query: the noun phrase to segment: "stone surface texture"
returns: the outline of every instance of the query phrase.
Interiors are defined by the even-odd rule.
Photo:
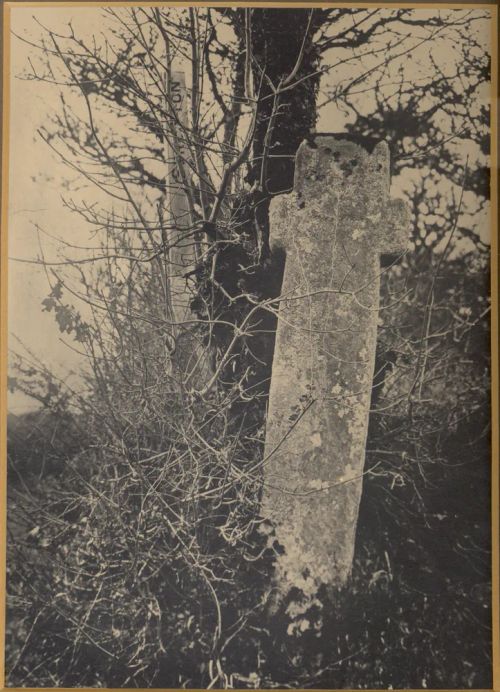
[[[276,560],[276,590],[284,596],[293,586],[301,589],[305,598],[314,599],[320,584],[338,588],[346,582],[351,570],[362,483],[379,314],[380,256],[384,253],[403,253],[408,239],[409,215],[404,201],[390,199],[390,155],[386,142],[378,143],[373,150],[339,135],[326,135],[302,144],[297,153],[294,192],[274,198],[271,207],[271,249],[282,248],[286,256],[272,373],[266,435],[262,513],[274,526],[274,535],[284,552]]]

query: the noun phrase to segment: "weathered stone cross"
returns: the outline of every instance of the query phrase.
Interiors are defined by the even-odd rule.
[[[301,588],[306,597],[312,597],[321,584],[340,586],[346,582],[351,570],[362,482],[379,313],[380,257],[384,253],[403,253],[408,239],[409,215],[404,201],[390,199],[389,149],[385,142],[378,143],[372,150],[344,135],[317,136],[314,143],[303,143],[297,152],[294,192],[274,198],[271,207],[271,247],[284,249],[286,257],[271,381],[264,466],[263,515],[272,522],[277,540],[284,551],[276,561],[276,586],[283,596],[294,586]]]

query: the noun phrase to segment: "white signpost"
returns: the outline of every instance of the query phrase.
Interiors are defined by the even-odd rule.
[[[176,133],[167,144],[167,163],[168,167],[167,186],[167,194],[170,216],[168,239],[170,248],[169,255],[170,288],[173,313],[175,322],[180,323],[191,318],[192,314],[189,305],[192,295],[185,275],[195,267],[196,256],[194,230],[185,185],[190,176],[187,163],[189,159],[189,149],[186,137],[189,130],[188,119],[188,98],[184,72],[176,71],[171,73],[170,90],[170,99],[174,109],[175,121],[171,131]]]
[[[173,123],[166,148],[167,172],[167,192],[166,199],[169,213],[167,241],[169,246],[168,269],[171,308],[176,345],[172,360],[172,365],[181,383],[191,386],[202,385],[211,371],[208,350],[203,343],[201,334],[196,331],[197,315],[190,309],[190,303],[196,292],[192,277],[198,258],[196,230],[190,204],[186,190],[191,185],[192,173],[189,163],[191,159],[188,137],[190,133],[188,111],[189,95],[186,85],[184,72],[177,70],[171,72],[168,91],[172,110]]]

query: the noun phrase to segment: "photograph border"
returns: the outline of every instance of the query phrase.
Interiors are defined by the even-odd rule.
[[[6,554],[7,532],[7,420],[8,268],[9,131],[10,87],[10,13],[12,8],[21,7],[37,8],[74,7],[199,7],[214,6],[229,7],[314,8],[341,7],[389,9],[396,8],[412,8],[453,9],[474,8],[491,10],[491,108],[490,112],[491,160],[490,181],[491,198],[490,209],[491,235],[491,371],[491,519],[492,561],[491,565],[492,585],[492,656],[493,692],[500,692],[500,458],[499,307],[499,247],[498,192],[499,143],[498,138],[499,93],[498,74],[499,10],[496,1],[486,2],[400,2],[393,0],[382,2],[322,2],[298,0],[249,1],[235,0],[195,0],[188,2],[181,0],[152,1],[110,0],[104,2],[100,0],[51,0],[34,2],[30,0],[1,1],[2,7],[2,80],[0,97],[2,106],[2,128],[1,145],[2,167],[0,245],[0,690],[93,690],[98,688],[5,687]],[[121,690],[127,688],[102,688],[110,690]],[[407,692],[421,692],[418,688]],[[163,688],[135,688],[140,689],[167,689]],[[447,687],[440,691],[447,692]]]

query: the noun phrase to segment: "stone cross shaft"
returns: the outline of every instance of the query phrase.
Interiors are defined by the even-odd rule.
[[[294,192],[276,197],[271,204],[271,248],[285,251],[285,270],[281,295],[270,391],[266,436],[262,514],[271,522],[277,542],[282,548],[275,564],[278,589],[284,596],[294,585],[310,598],[320,585],[340,586],[346,582],[351,570],[362,482],[379,313],[380,258],[383,253],[402,253],[407,245],[409,217],[405,202],[390,199],[389,148],[383,141],[372,150],[342,135],[317,136],[314,143],[303,143],[297,151]]]

